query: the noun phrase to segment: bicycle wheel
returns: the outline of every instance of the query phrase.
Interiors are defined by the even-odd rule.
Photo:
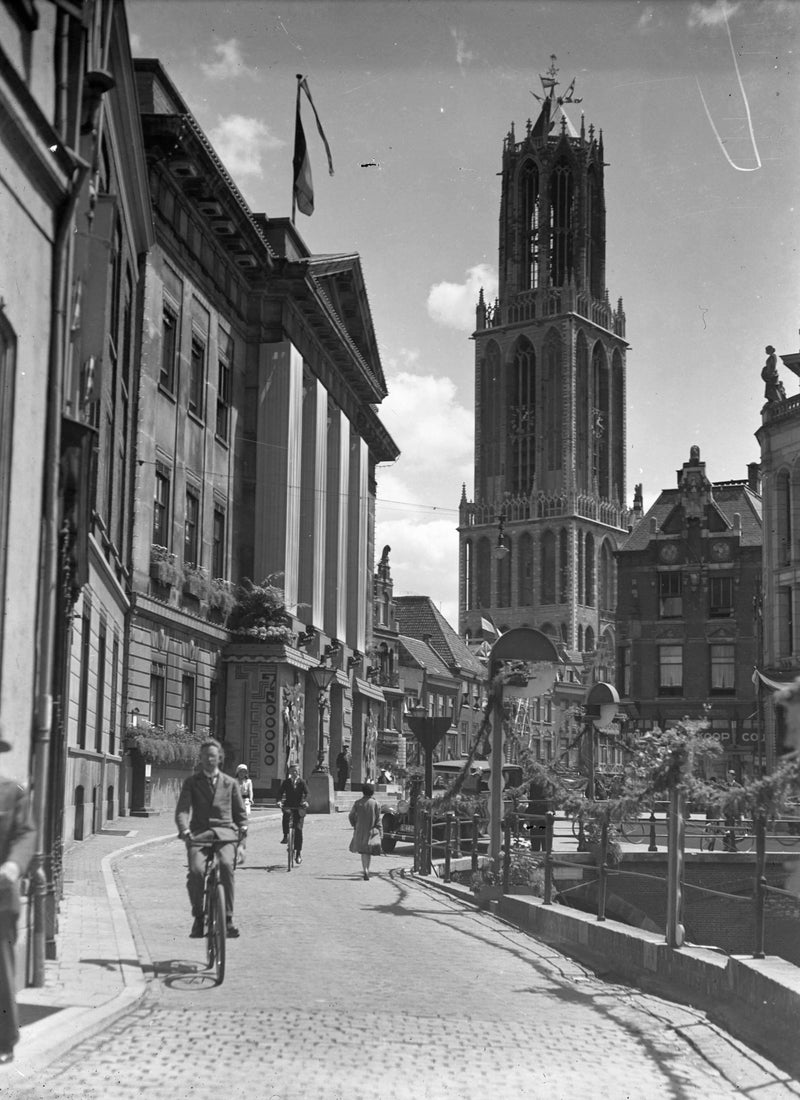
[[[293,822],[290,822],[287,838],[287,871],[291,873],[294,863],[295,826]]]
[[[621,830],[623,838],[628,842],[636,844],[641,843],[649,832],[649,827],[646,831],[645,823],[640,820],[621,823]]]
[[[775,838],[781,846],[787,847],[791,847],[800,843],[800,831],[790,831],[798,829],[798,823],[796,819],[783,819],[778,819],[770,829],[770,839]],[[779,824],[781,820],[785,827],[785,831],[779,829]]]
[[[216,879],[210,873],[205,882],[204,915],[206,934],[206,961],[207,969],[214,968],[216,947],[214,936],[214,925],[215,915],[213,898]]]
[[[225,977],[226,954],[226,911],[225,892],[222,884],[218,883],[216,887],[215,896],[212,902],[212,910],[214,914],[213,927],[215,976],[217,985],[221,985]]]

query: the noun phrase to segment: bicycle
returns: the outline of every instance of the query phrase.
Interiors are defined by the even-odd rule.
[[[205,840],[191,841],[192,846],[205,849],[206,859],[204,873],[203,910],[206,933],[206,947],[207,969],[215,971],[215,985],[221,985],[224,979],[226,963],[226,902],[224,886],[220,880],[218,851],[224,844],[231,844],[230,840],[209,839]],[[235,865],[239,844],[237,839],[234,860]]]
[[[296,825],[298,817],[303,814],[303,807],[282,807],[281,808],[285,818],[288,818],[286,839],[287,843],[287,871],[291,872],[295,864],[301,861],[298,853],[295,848],[297,830]]]

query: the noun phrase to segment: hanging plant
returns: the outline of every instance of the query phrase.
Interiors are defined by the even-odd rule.
[[[218,610],[223,620],[227,619],[237,602],[231,583],[223,578],[211,578],[208,583],[208,592],[207,596],[209,607]]]
[[[206,730],[190,730],[185,726],[176,726],[170,732],[160,726],[139,722],[136,727],[128,727],[125,738],[126,749],[138,751],[146,763],[164,766],[171,765],[193,767],[199,759],[199,748],[208,735]]]
[[[236,601],[229,615],[227,625],[231,633],[254,640],[277,644],[290,644],[295,636],[292,627],[292,619],[286,609],[283,589],[276,584],[279,575],[271,575],[258,585],[246,578],[236,590]]]

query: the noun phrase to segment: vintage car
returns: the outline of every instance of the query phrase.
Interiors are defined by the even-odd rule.
[[[388,853],[394,850],[398,842],[414,844],[414,810],[422,785],[421,777],[415,776],[407,797],[402,797],[395,806],[387,803],[381,805],[383,834],[382,845],[383,851]],[[490,779],[490,764],[484,760],[476,760],[471,763],[461,791],[466,796],[479,796],[480,802],[481,834],[485,835],[488,813],[487,803]],[[465,760],[454,759],[433,762],[433,793],[444,793],[464,770]],[[519,786],[522,782],[522,769],[516,765],[504,765],[503,770],[504,788]],[[461,820],[459,839],[463,842],[472,838],[472,815]]]

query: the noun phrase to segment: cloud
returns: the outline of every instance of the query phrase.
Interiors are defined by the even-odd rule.
[[[637,23],[637,29],[643,32],[650,31],[654,29],[662,22],[659,17],[654,5],[650,4],[645,7],[639,16]]]
[[[219,43],[214,46],[214,52],[217,56],[217,60],[209,63],[201,63],[200,68],[204,75],[211,80],[222,80],[233,79],[244,76],[251,78],[257,78],[257,70],[247,66],[243,59],[238,41],[235,37],[227,41]]]
[[[392,576],[397,594],[421,594],[430,596],[457,630],[458,546],[458,507],[463,483],[471,484],[473,469],[473,416],[457,399],[455,383],[450,379],[401,369],[386,373],[389,395],[379,407],[380,417],[402,452],[398,460],[392,466],[380,466],[377,471],[376,548],[391,545]],[[397,358],[411,365],[417,362],[419,353],[403,348]]]
[[[493,300],[497,293],[498,285],[497,274],[492,266],[482,262],[467,270],[465,282],[460,284],[447,282],[442,282],[432,286],[428,296],[427,305],[428,314],[435,321],[446,326],[470,333],[475,330],[475,312],[479,291],[482,287],[487,301]]]
[[[708,27],[714,27],[725,24],[740,7],[740,3],[734,3],[729,0],[714,0],[713,4],[707,5],[695,2],[690,5],[688,20],[689,27],[703,26]]]
[[[468,49],[466,45],[466,40],[462,34],[460,34],[456,28],[451,28],[450,32],[456,46],[456,61],[459,67],[463,69],[466,65],[475,60],[476,56],[474,52]]]
[[[218,124],[210,131],[209,137],[216,151],[230,173],[237,180],[241,177],[263,177],[262,157],[265,152],[280,148],[286,144],[283,140],[275,136],[261,120],[236,114],[219,119]]]

